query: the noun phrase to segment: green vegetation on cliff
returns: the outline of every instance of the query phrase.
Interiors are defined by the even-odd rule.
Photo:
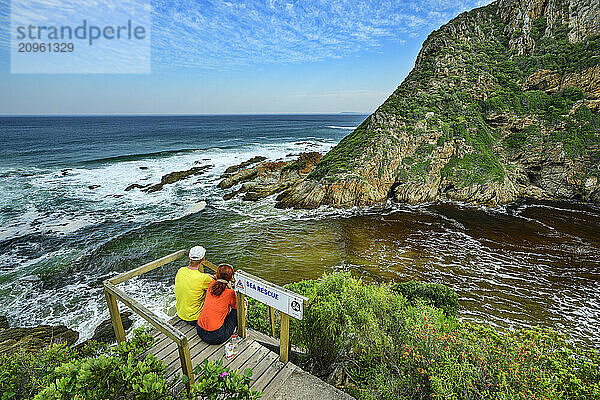
[[[486,326],[458,321],[455,316],[458,305],[457,295],[445,286],[414,282],[378,285],[365,283],[345,273],[333,273],[316,280],[303,281],[287,285],[290,289],[308,296],[309,304],[301,321],[291,320],[291,342],[305,349],[307,354],[297,362],[321,376],[329,376],[329,380],[359,399],[585,399],[600,399],[600,356],[595,352],[587,352],[572,345],[561,335],[549,329],[536,328],[502,332]],[[253,302],[248,317],[249,324],[260,330],[268,331],[267,308]]]
[[[581,0],[499,0],[489,5],[462,14],[429,35],[418,56],[414,68],[389,98],[353,132],[326,154],[308,177],[314,183],[299,186],[289,192],[285,204],[315,207],[323,203],[337,206],[364,205],[394,197],[399,201],[419,202],[432,200],[441,196],[467,201],[501,203],[511,201],[521,196],[580,199],[600,203],[600,72],[600,30],[594,17],[600,10],[598,4],[588,4]],[[365,182],[362,190],[376,190],[377,196],[363,196],[354,186],[346,185],[349,177]],[[533,167],[548,178],[533,179],[528,172]],[[560,174],[545,165],[560,165]]]

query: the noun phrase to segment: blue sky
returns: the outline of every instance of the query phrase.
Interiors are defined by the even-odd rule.
[[[333,0],[200,1],[196,0],[168,1],[152,1],[151,54],[151,72],[147,74],[10,74],[10,2],[0,0],[0,114],[155,113],[172,114],[231,113],[301,113],[372,112],[398,85],[410,71],[422,43],[429,33],[462,12],[485,4],[490,0],[347,1]],[[59,5],[81,1],[64,0]]]

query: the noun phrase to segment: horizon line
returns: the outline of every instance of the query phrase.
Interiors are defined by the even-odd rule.
[[[70,116],[74,117],[85,116],[241,116],[264,115],[370,115],[370,112],[266,112],[262,113],[33,113],[15,113],[11,114],[5,113],[0,113],[0,117],[41,117],[64,116]]]

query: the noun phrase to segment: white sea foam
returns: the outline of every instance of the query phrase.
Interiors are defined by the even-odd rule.
[[[335,126],[331,125],[333,126],[327,126],[328,128],[335,129],[342,129],[353,130],[359,127],[357,126]]]

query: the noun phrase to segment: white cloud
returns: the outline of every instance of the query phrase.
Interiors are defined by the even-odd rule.
[[[153,43],[153,63],[161,65],[187,67],[224,68],[257,63],[290,63],[338,58],[364,51],[377,50],[385,39],[401,43],[408,38],[427,34],[459,13],[478,4],[474,0],[468,4],[464,1],[424,0],[402,3],[395,1],[306,0],[302,1],[282,1],[278,0],[237,2],[184,0],[174,3],[163,0],[153,2],[154,10]]]

